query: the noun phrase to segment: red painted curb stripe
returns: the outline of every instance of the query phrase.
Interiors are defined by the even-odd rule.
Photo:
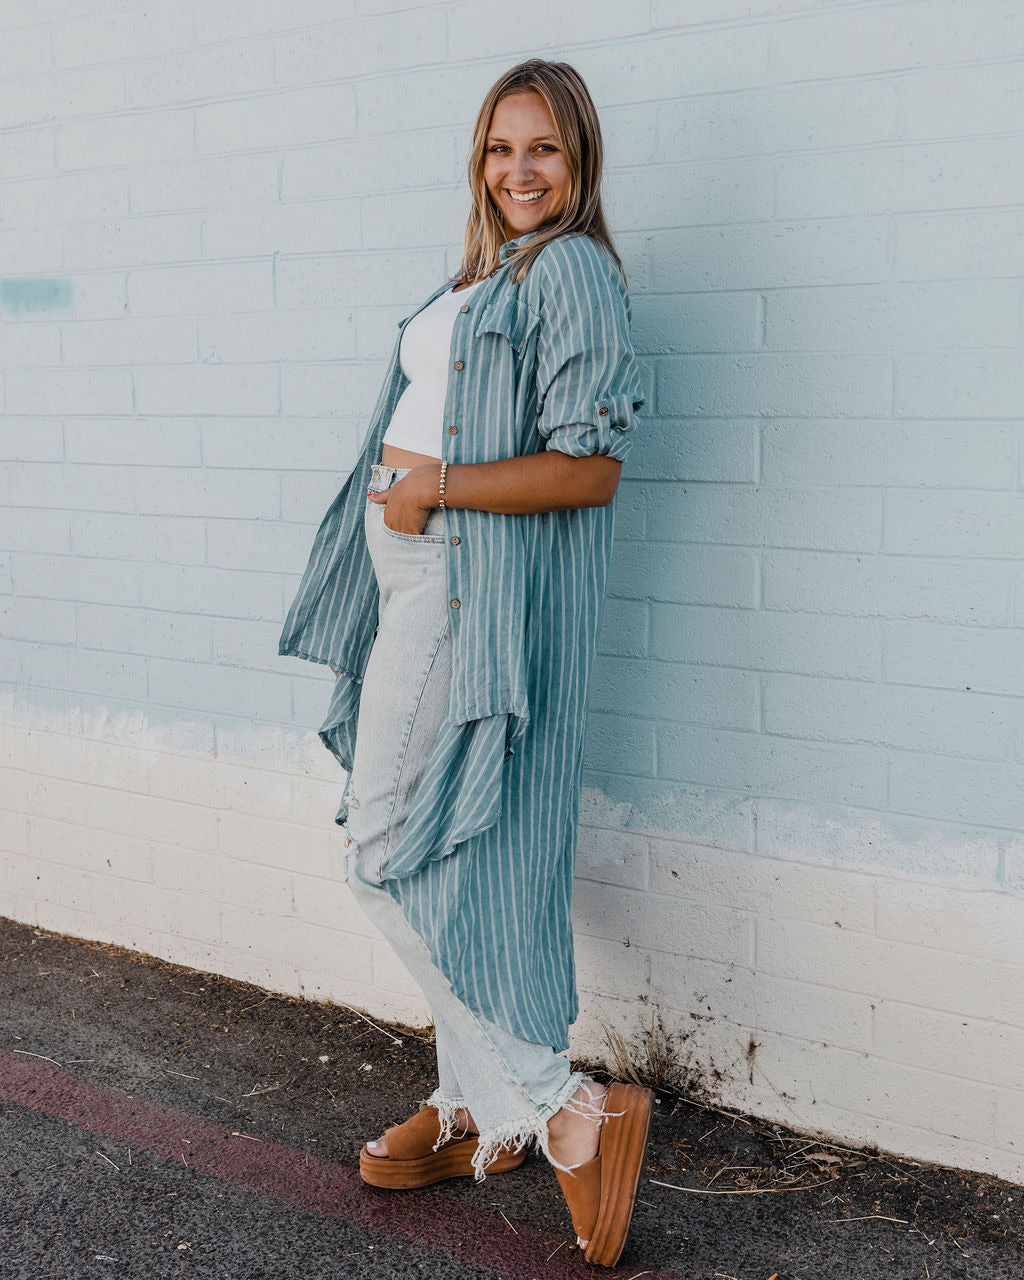
[[[198,1172],[261,1195],[270,1196],[304,1211],[337,1219],[390,1239],[409,1243],[512,1280],[535,1280],[540,1273],[551,1280],[576,1280],[583,1276],[628,1277],[642,1271],[645,1280],[681,1280],[675,1273],[634,1263],[598,1269],[585,1262],[580,1253],[566,1254],[564,1248],[546,1262],[555,1244],[525,1222],[515,1221],[516,1236],[502,1217],[477,1210],[430,1191],[390,1192],[364,1185],[354,1162],[352,1169],[262,1137],[257,1142],[225,1125],[91,1081],[38,1059],[0,1050],[0,1098],[165,1159],[181,1163]],[[566,1236],[571,1239],[567,1208]]]

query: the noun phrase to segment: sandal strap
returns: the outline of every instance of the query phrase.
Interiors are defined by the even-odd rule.
[[[437,1108],[429,1104],[404,1122],[386,1129],[384,1134],[389,1157],[396,1159],[413,1159],[429,1154],[440,1133],[440,1123]]]
[[[389,1157],[397,1160],[417,1159],[431,1154],[441,1131],[439,1113],[436,1105],[428,1104],[403,1123],[387,1128],[384,1133]],[[453,1142],[471,1137],[475,1139],[476,1135],[459,1134],[440,1146],[439,1151]]]
[[[580,1239],[589,1241],[592,1237],[599,1213],[601,1185],[600,1154],[567,1172],[555,1167],[554,1170],[570,1212],[575,1232]]]

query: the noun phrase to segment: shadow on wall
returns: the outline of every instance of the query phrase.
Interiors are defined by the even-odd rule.
[[[646,399],[616,499],[615,540],[598,651],[592,678],[584,769],[583,821],[618,828],[677,833],[694,830],[695,800],[682,798],[680,783],[658,775],[658,737],[667,727],[683,725],[692,718],[693,692],[708,672],[679,660],[669,661],[654,643],[652,627],[666,624],[664,609],[692,611],[686,622],[678,615],[673,622],[691,630],[702,625],[696,606],[713,603],[736,605],[742,601],[742,588],[730,579],[749,575],[739,563],[711,576],[712,598],[704,587],[706,555],[694,542],[687,483],[702,475],[696,460],[715,447],[708,438],[729,424],[703,423],[667,415],[659,399],[661,361],[701,349],[701,319],[688,299],[661,292],[664,271],[679,275],[678,257],[672,242],[685,236],[683,231],[635,240],[631,235],[618,236],[631,296],[633,340]]]
[[[834,332],[844,295],[833,298],[816,228],[695,226],[621,236],[633,312],[632,333],[647,397],[618,496],[614,552],[590,702],[584,785],[611,827],[656,832],[741,849],[749,848],[753,806],[761,799],[817,809],[840,806],[886,809],[877,756],[860,745],[883,733],[870,719],[882,704],[864,689],[882,681],[877,612],[861,563],[876,564],[881,535],[875,486],[844,483],[850,420],[874,420],[884,430],[892,412],[884,293],[857,320],[863,331],[847,339],[861,355],[808,352],[805,328]],[[868,603],[849,607],[836,595],[836,575],[858,575],[856,589]],[[860,697],[862,726],[847,736],[832,723],[833,706],[852,724],[848,703]],[[765,707],[773,698],[800,710],[769,724]],[[789,319],[769,330],[769,305]],[[777,601],[766,598],[767,584],[785,581]],[[793,313],[806,305],[813,313],[803,326]]]

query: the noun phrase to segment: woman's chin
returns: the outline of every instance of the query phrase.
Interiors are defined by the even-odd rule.
[[[520,215],[514,219],[516,225],[506,212],[504,219],[504,228],[508,238],[516,238],[535,231],[553,221],[552,216],[539,212],[532,216],[516,212]]]

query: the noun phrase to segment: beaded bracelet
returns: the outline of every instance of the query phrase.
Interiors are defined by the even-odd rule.
[[[448,463],[442,460],[440,473],[439,492],[439,508],[444,509],[446,505],[444,496],[445,490],[446,470]]]

